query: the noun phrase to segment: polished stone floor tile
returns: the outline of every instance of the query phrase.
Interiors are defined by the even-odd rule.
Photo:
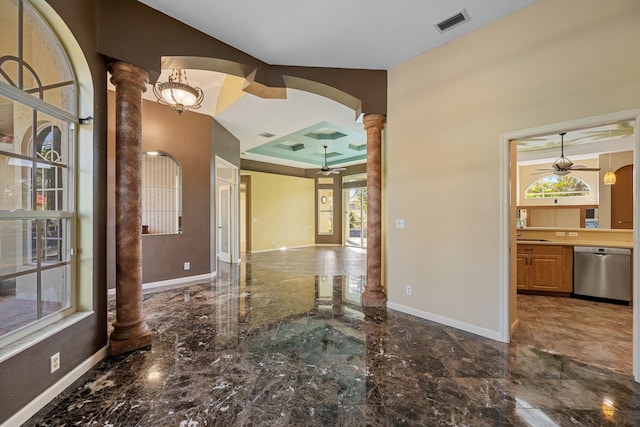
[[[144,308],[154,339],[152,347],[101,361],[29,421],[25,426],[349,426],[640,426],[640,386],[630,375],[630,308],[570,299],[519,295],[520,324],[510,344],[504,344],[392,310],[363,314],[358,301],[364,285],[365,254],[361,249],[318,247],[246,255],[241,266],[220,265],[217,278],[211,282],[144,294]]]

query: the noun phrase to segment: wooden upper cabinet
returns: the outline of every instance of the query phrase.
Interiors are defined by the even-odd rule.
[[[535,245],[523,245],[519,244],[517,254],[517,288],[522,290],[569,293],[572,289],[573,250],[571,246]]]

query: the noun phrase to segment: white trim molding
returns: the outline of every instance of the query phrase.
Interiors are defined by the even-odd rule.
[[[177,278],[154,282],[144,283],[142,287],[143,294],[158,292],[184,286],[207,282],[213,279],[217,276],[217,272],[212,272],[199,275]],[[108,296],[115,296],[116,292],[115,288],[108,289]]]
[[[481,336],[497,341],[501,341],[501,335],[500,331],[495,331],[483,328],[443,316],[419,310],[409,307],[394,303],[388,302],[388,308],[438,323]]]

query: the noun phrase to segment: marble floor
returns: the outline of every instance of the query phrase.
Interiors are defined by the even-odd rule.
[[[358,302],[364,280],[365,252],[351,248],[316,247],[247,255],[239,268],[220,264],[217,278],[210,282],[144,295],[144,307],[154,338],[153,347],[100,362],[24,425],[29,426],[433,426],[565,426],[640,425],[640,384],[634,382],[626,365],[608,365],[605,359],[587,360],[583,354],[605,337],[602,329],[590,329],[582,334],[575,325],[592,306],[581,302],[569,311],[573,324],[553,317],[560,301],[520,295],[521,324],[509,345],[391,310],[364,316]],[[584,334],[576,354],[569,353],[570,341]],[[627,324],[612,322],[593,322],[617,331]],[[625,331],[610,342],[628,339]]]

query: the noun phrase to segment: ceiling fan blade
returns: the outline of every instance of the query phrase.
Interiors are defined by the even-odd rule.
[[[599,171],[602,169],[598,168],[592,168],[580,165],[575,165],[570,168],[570,169],[574,171]]]

